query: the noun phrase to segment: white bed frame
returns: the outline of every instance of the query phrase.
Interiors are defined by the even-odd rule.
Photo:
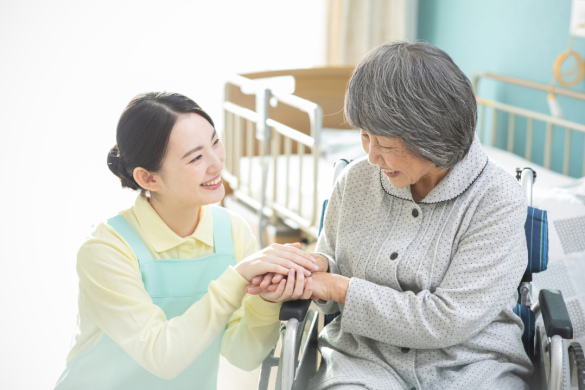
[[[345,86],[353,69],[346,67],[336,67],[268,72],[234,76],[226,82],[224,105],[224,126],[223,138],[226,148],[226,162],[223,176],[234,199],[258,211],[259,215],[268,218],[273,225],[280,219],[293,228],[300,229],[307,238],[317,238],[321,209],[320,188],[331,188],[331,181],[321,176],[332,177],[332,165],[329,173],[320,160],[320,136],[324,123],[332,127],[343,128],[342,109]],[[295,80],[295,94],[280,92],[266,84],[266,78],[293,76]]]
[[[553,131],[565,131],[564,154],[562,174],[569,175],[569,167],[572,135],[575,131],[585,133],[585,125],[518,107],[483,98],[479,94],[478,84],[481,79],[492,79],[508,84],[520,86],[534,91],[553,92],[557,95],[563,95],[585,102],[585,94],[570,90],[555,87],[511,77],[486,72],[475,74],[472,79],[472,83],[477,96],[478,109],[479,113],[478,133],[483,143],[493,147],[496,143],[497,136],[500,131],[507,131],[507,139],[506,150],[512,154],[514,150],[514,137],[516,129],[516,118],[526,118],[526,145],[524,153],[524,158],[530,161],[534,161],[533,150],[533,130],[535,122],[543,122],[546,126],[544,157],[544,168],[551,170],[551,160],[553,144]],[[503,129],[498,128],[498,116],[505,113],[508,117],[508,127]],[[491,110],[491,130],[486,129],[486,123]],[[585,175],[585,157],[581,175]],[[490,137],[487,142],[485,136]],[[543,94],[543,99],[547,96]]]

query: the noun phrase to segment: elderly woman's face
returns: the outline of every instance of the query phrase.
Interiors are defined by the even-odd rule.
[[[395,187],[402,188],[418,183],[424,178],[432,178],[441,171],[431,162],[427,160],[413,156],[408,150],[400,137],[387,137],[374,135],[362,130],[361,133],[361,138],[363,149],[367,153],[370,164],[379,166]]]

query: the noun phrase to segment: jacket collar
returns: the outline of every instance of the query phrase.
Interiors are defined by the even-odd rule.
[[[199,208],[199,221],[195,230],[190,236],[184,237],[180,237],[169,228],[152,207],[146,197],[139,195],[135,202],[133,210],[139,225],[148,241],[156,252],[160,253],[181,245],[191,239],[197,240],[209,246],[214,247],[213,232],[213,220],[209,206],[203,206]]]
[[[479,176],[483,171],[488,161],[488,157],[481,144],[477,135],[475,135],[467,155],[461,161],[457,163],[428,195],[418,203],[425,204],[430,204],[448,201],[457,197],[467,190]],[[410,186],[403,188],[399,188],[392,185],[389,180],[383,173],[379,166],[377,166],[381,184],[385,192],[392,196],[405,200],[413,201]]]

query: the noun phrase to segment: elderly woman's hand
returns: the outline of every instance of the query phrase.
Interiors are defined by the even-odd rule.
[[[345,304],[345,299],[349,285],[350,279],[341,275],[324,272],[315,272],[310,276],[313,280],[313,294],[311,298],[317,300],[322,300],[326,301],[333,300],[341,304]]]
[[[329,268],[329,263],[328,259],[321,255],[317,253],[310,253],[311,257],[313,257],[316,261],[318,268],[315,272],[328,272]]]
[[[285,276],[281,274],[276,274],[271,272],[264,275],[258,275],[252,279],[251,284],[255,286],[259,286],[264,290],[273,285],[270,289],[275,290],[280,282]],[[312,272],[328,272],[329,268],[329,263],[328,259],[321,255],[316,253],[309,253],[310,256],[315,259],[316,264],[318,268]],[[295,243],[293,244],[283,244],[286,246],[294,246],[295,248],[299,248],[301,244]]]

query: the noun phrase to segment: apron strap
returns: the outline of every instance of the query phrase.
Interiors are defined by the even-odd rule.
[[[138,236],[134,230],[122,215],[117,215],[107,220],[107,224],[116,230],[128,243],[139,261],[150,260],[152,259],[152,257],[145,246],[142,240]]]
[[[231,222],[228,212],[223,208],[215,206],[211,206],[213,221],[213,232],[215,253],[222,253],[229,254],[235,257],[232,235]]]

